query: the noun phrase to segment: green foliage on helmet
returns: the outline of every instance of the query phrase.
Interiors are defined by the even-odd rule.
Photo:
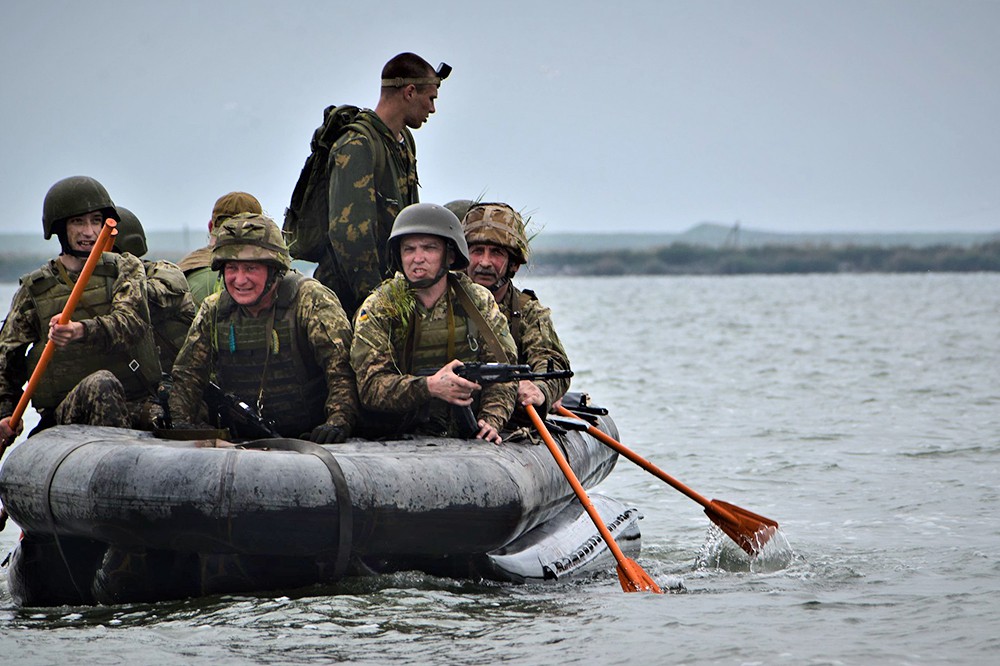
[[[470,264],[468,248],[460,221],[454,213],[443,206],[430,203],[416,203],[406,207],[396,216],[387,244],[390,261],[398,268],[400,264],[400,240],[403,236],[417,234],[433,235],[444,238],[454,251],[455,256],[448,269],[455,270],[462,270]]]
[[[473,206],[464,217],[463,224],[466,241],[469,245],[486,244],[497,246],[507,250],[513,264],[520,265],[527,263],[529,252],[528,240],[525,231],[525,224],[520,214],[506,203],[482,203]]]
[[[45,197],[43,204],[43,227],[44,237],[47,241],[57,232],[56,225],[72,217],[96,211],[102,211],[106,218],[118,215],[113,202],[105,187],[94,178],[83,176],[76,176],[63,179],[52,185]]]
[[[273,266],[283,272],[291,269],[291,258],[281,231],[277,224],[267,216],[251,213],[242,213],[225,220],[215,231],[216,242],[212,252],[212,270],[220,271],[227,261],[253,261]]]
[[[117,206],[118,217],[117,232],[115,239],[114,250],[120,253],[127,252],[137,257],[141,257],[145,255],[148,249],[144,230],[137,216],[125,207]]]

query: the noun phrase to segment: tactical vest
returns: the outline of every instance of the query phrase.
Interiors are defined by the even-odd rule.
[[[160,380],[161,371],[146,312],[140,312],[146,324],[141,340],[125,349],[112,349],[95,348],[85,340],[55,351],[44,375],[32,397],[32,404],[38,409],[54,409],[80,381],[97,370],[108,369],[122,382],[128,400],[134,400],[154,392]],[[34,371],[44,349],[50,318],[61,313],[72,291],[73,285],[66,283],[49,263],[41,268],[21,278],[21,285],[26,288],[35,308],[40,341],[32,345],[27,357],[29,373]],[[118,276],[117,255],[104,252],[87,284],[75,311],[79,317],[78,321],[108,314],[112,311],[113,285]]]
[[[523,364],[527,362],[527,356],[523,348],[522,339],[522,325],[523,311],[530,301],[537,300],[537,297],[533,291],[527,289],[520,291],[510,284],[506,298],[500,306],[508,321],[509,328],[518,353],[517,364]]]
[[[216,369],[220,386],[251,405],[257,406],[263,418],[274,421],[278,432],[283,436],[295,437],[326,421],[325,406],[328,394],[325,373],[316,362],[305,338],[305,331],[298,326],[295,306],[300,285],[307,277],[291,271],[279,283],[272,310],[257,317],[247,316],[226,291],[221,292],[215,325]]]

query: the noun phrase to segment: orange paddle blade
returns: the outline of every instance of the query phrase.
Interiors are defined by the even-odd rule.
[[[628,592],[638,592],[642,591],[662,594],[662,591],[644,569],[633,560],[626,557],[617,567],[617,574],[623,591]]]
[[[729,537],[751,556],[757,555],[776,532],[778,528],[777,522],[727,502],[713,499],[705,508],[706,515]]]

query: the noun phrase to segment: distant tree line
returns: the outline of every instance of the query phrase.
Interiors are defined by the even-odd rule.
[[[995,241],[965,248],[953,246],[908,247],[846,246],[804,246],[774,245],[744,248],[718,248],[682,243],[641,251],[617,250],[602,252],[547,252],[534,254],[531,260],[533,273],[544,275],[553,274],[591,276],[636,275],[715,275],[882,272],[887,273],[1000,271],[1000,242]]]

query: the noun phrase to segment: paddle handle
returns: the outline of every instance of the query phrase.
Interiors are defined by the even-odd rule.
[[[60,326],[68,323],[103,252],[112,247],[117,233],[115,220],[109,218],[105,223],[95,243],[63,309],[58,320]],[[55,350],[55,345],[52,340],[48,340],[21,397],[10,418],[9,425],[12,431],[16,431],[31,398],[42,378]],[[0,449],[0,456],[6,448],[6,442]],[[42,322],[43,328],[48,322]]]
[[[638,566],[625,556],[611,534],[578,479],[549,432],[533,405],[527,404],[525,408],[532,422],[582,505],[588,514],[618,563],[619,570],[627,573],[631,577],[635,575],[635,570]],[[649,589],[642,581],[633,579],[629,581],[636,590]],[[660,591],[650,579],[655,592]]]
[[[659,478],[706,508],[712,503],[706,498],[662,470],[644,458],[594,426],[588,424],[587,432],[611,448],[648,472]],[[560,415],[585,421],[569,410],[561,406],[557,406],[555,410]]]

